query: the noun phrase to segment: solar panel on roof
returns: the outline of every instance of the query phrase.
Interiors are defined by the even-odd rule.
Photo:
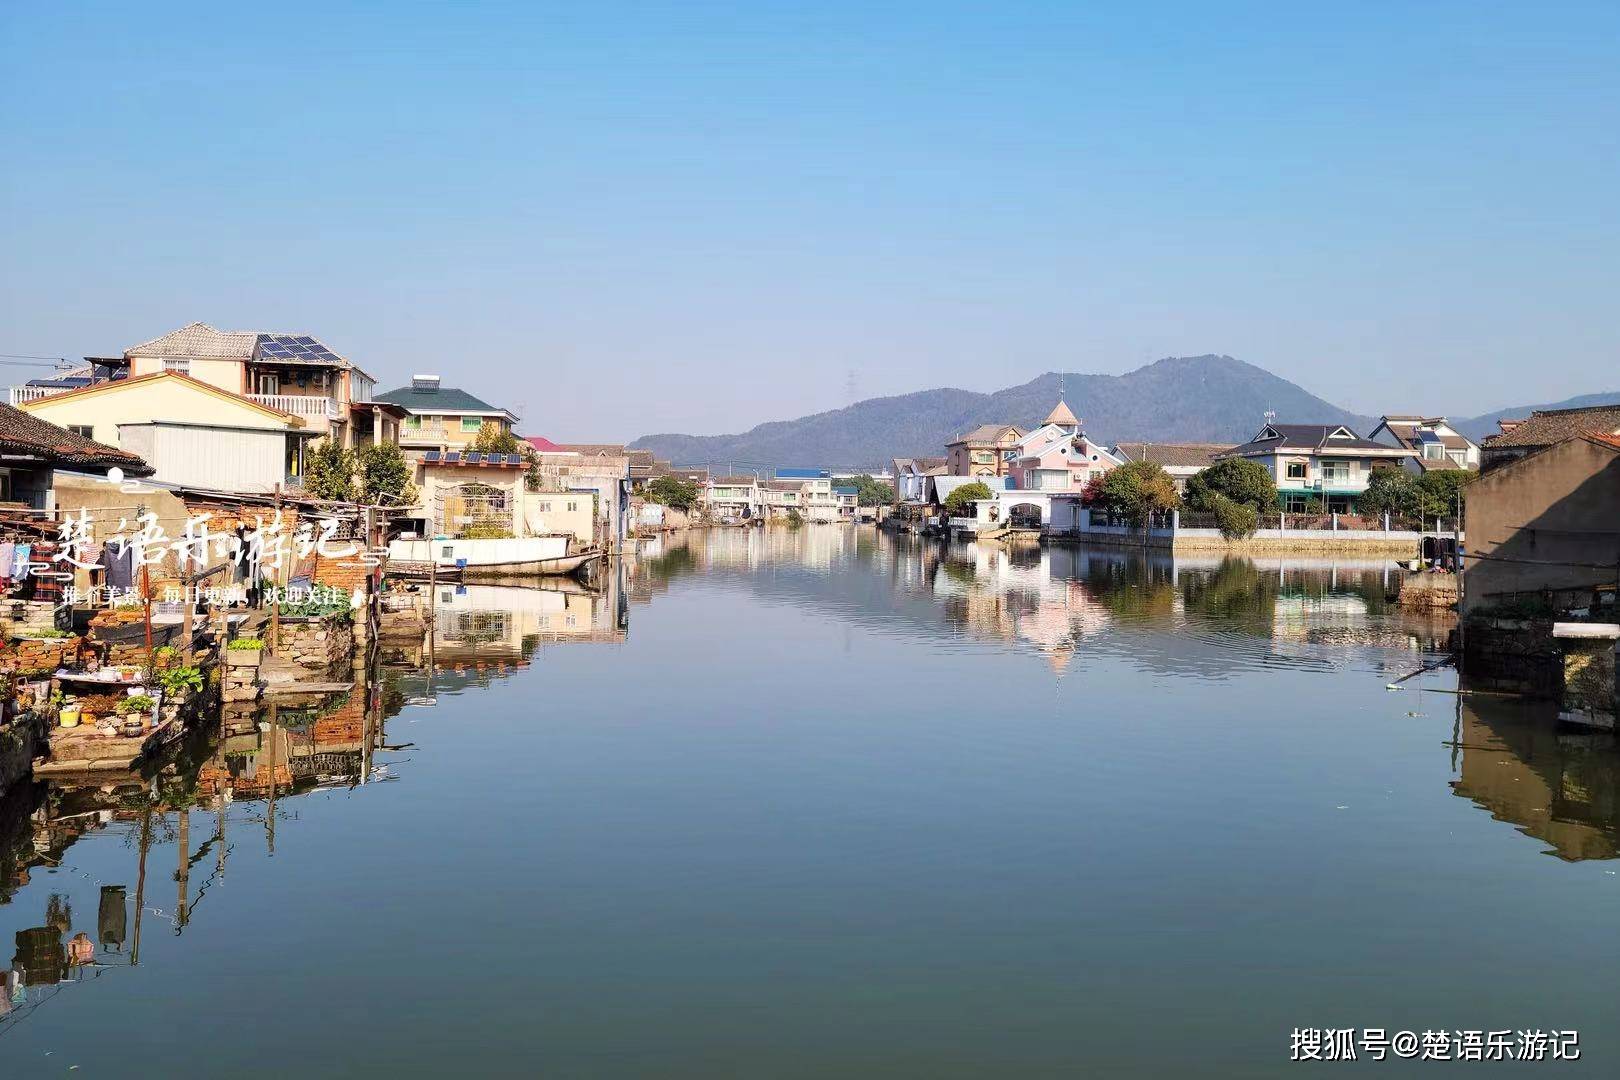
[[[446,463],[458,463],[460,459],[460,452],[446,452],[444,459]]]
[[[425,453],[424,458],[425,462],[432,463],[437,463],[441,457],[441,451],[433,450]]]
[[[509,454],[506,461],[510,464],[522,464],[523,462],[522,454]]]
[[[300,336],[292,339],[301,345],[313,345],[317,343],[312,337]]]
[[[478,452],[469,452],[464,456],[467,463],[482,463],[482,454]]]

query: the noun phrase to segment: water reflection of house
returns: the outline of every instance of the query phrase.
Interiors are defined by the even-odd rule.
[[[1550,710],[1540,714],[1520,701],[1507,702],[1467,696],[1461,700],[1459,721],[1460,773],[1452,789],[1523,833],[1551,845],[1547,853],[1569,861],[1620,858],[1620,750],[1612,733],[1561,731]]]
[[[934,593],[942,598],[951,617],[981,637],[1021,643],[1041,653],[1055,673],[1064,672],[1084,639],[1101,631],[1112,621],[1107,609],[1090,594],[1082,580],[1053,575],[1051,556],[1045,549],[1027,553],[974,545],[964,554],[944,561],[934,583]]]
[[[536,645],[571,641],[624,642],[628,631],[627,609],[617,574],[608,574],[605,588],[596,591],[570,579],[555,579],[538,586],[442,585],[435,599],[434,618],[436,664],[505,662],[520,666],[526,663]]]

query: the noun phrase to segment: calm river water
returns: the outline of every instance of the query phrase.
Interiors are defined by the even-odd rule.
[[[602,589],[445,589],[432,648],[395,647],[373,693],[267,718],[261,731],[196,746],[153,787],[21,788],[0,807],[0,937],[22,974],[0,1017],[0,1076],[1046,1077],[1287,1075],[1293,1029],[1579,1030],[1582,1061],[1545,1066],[1562,1075],[1620,1075],[1620,762],[1611,739],[1565,732],[1507,699],[1456,695],[1456,674],[1441,669],[1386,691],[1390,681],[1438,659],[1449,627],[1387,611],[1383,563],[1192,561],[1066,547],[1010,553],[891,539],[867,529],[812,525],[796,531],[721,531],[662,542],[625,564]],[[1344,1069],[1375,1074],[1478,1066],[1363,1060]]]

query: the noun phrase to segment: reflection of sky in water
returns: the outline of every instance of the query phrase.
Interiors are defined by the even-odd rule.
[[[489,604],[445,640],[431,700],[386,718],[374,774],[395,782],[313,785],[277,799],[273,857],[262,793],[229,804],[222,841],[209,799],[190,812],[185,927],[177,926],[181,853],[177,812],[160,814],[149,854],[141,965],[89,969],[18,1023],[0,1022],[5,1074],[213,1075],[908,1076],[1281,1075],[1294,1026],[1581,1028],[1591,1076],[1614,1059],[1616,768],[1612,740],[1559,736],[1515,704],[1455,696],[1456,675],[1437,670],[1388,693],[1384,683],[1429,661],[1444,631],[1386,609],[1381,566],[1204,564],[1064,549],[1006,554],[910,543],[842,527],[806,527],[669,540],[582,601],[527,595]],[[126,813],[95,829],[99,793],[52,791],[55,842],[23,806],[0,812],[0,840],[34,864],[0,912],[0,942],[43,925],[52,893],[72,907],[69,930],[98,930],[100,885],[137,883],[138,823]],[[300,738],[348,736],[329,717],[308,719],[275,753],[296,756]],[[416,672],[390,683],[390,710],[431,686]]]

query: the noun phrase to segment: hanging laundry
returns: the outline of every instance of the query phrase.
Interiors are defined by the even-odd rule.
[[[101,561],[106,568],[106,586],[123,589],[131,588],[134,583],[134,552],[132,546],[126,543],[117,541],[109,541],[105,544]]]

